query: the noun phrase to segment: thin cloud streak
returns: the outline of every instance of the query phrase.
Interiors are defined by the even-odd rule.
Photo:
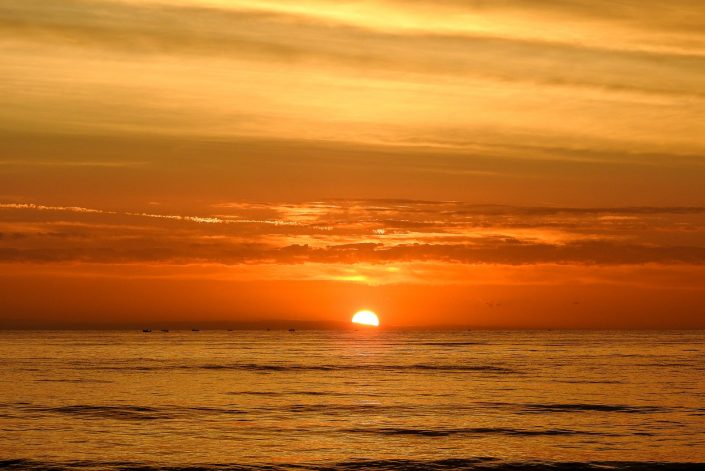
[[[25,209],[45,211],[61,211],[80,213],[90,213],[112,215],[119,215],[158,219],[162,219],[192,222],[210,224],[261,224],[284,225],[297,225],[297,223],[290,221],[269,220],[223,219],[216,217],[187,216],[181,215],[149,213],[145,212],[122,212],[105,210],[71,206],[52,206],[30,203],[0,203],[0,209]]]

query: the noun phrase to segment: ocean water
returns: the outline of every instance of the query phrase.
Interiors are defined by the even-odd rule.
[[[444,332],[376,331],[272,331],[92,332],[0,332],[0,469],[332,469],[693,469],[705,464],[705,332],[668,332],[466,331]]]

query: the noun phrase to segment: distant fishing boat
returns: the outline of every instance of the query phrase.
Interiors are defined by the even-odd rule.
[[[293,328],[289,328],[291,329],[288,329],[288,331],[293,333],[297,331]]]
[[[199,329],[192,329],[192,332],[198,332],[201,330]]]
[[[145,333],[151,333],[152,331],[152,329],[143,329],[142,332]]]

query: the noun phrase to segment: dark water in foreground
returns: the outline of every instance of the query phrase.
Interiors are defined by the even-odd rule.
[[[0,332],[0,468],[19,469],[510,469],[693,469],[705,461],[705,332],[296,332],[276,331],[190,332]]]

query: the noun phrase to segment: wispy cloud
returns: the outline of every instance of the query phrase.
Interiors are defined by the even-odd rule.
[[[454,202],[436,202],[393,200],[363,201],[337,200],[302,204],[226,203],[215,204],[220,214],[195,216],[129,211],[110,211],[77,206],[53,206],[29,203],[2,203],[3,216],[0,220],[0,258],[5,261],[27,262],[170,263],[266,264],[293,265],[310,263],[347,265],[370,264],[393,266],[400,263],[423,262],[480,265],[529,265],[552,264],[609,266],[649,264],[705,264],[705,207],[580,208],[480,206]],[[35,212],[64,213],[72,218],[35,218]]]
[[[63,211],[81,213],[111,213],[102,210],[73,206],[52,206],[30,203],[0,203],[0,208],[7,209],[26,209],[44,211]]]
[[[265,60],[279,62],[321,62],[349,68],[447,76],[471,76],[509,82],[522,81],[557,86],[585,86],[624,92],[630,91],[699,96],[705,96],[702,84],[705,71],[705,48],[701,54],[679,54],[588,46],[581,42],[515,38],[493,32],[468,35],[383,31],[342,23],[331,25],[310,16],[286,12],[205,8],[194,5],[177,7],[99,2],[39,0],[6,7],[0,13],[4,34],[19,40],[58,41],[71,46],[106,48],[132,54],[210,55],[233,60]],[[553,8],[575,10],[578,6],[555,1]],[[580,71],[555,66],[579,62]],[[639,68],[640,74],[625,73]],[[596,13],[598,8],[585,8]],[[632,13],[637,8],[626,8]]]
[[[559,144],[547,154],[560,160],[566,140],[582,149],[626,153],[654,151],[701,154],[705,68],[705,37],[697,26],[705,13],[696,3],[551,1],[547,2],[431,2],[361,1],[357,2],[199,1],[167,2],[34,0],[8,3],[0,7],[0,49],[4,77],[0,128],[58,132],[216,136],[261,136],[276,138],[433,145],[439,148],[473,144]],[[451,172],[428,162],[428,172]],[[478,176],[492,170],[464,169]],[[517,148],[511,156],[524,155]]]

